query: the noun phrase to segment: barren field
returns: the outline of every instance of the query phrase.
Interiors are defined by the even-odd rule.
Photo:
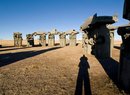
[[[119,90],[117,80],[119,60],[119,46],[120,42],[118,42],[114,45],[116,45],[113,49],[113,58],[112,58],[105,60],[100,60],[94,57],[95,56],[87,55],[83,56],[83,52],[82,45],[78,43],[78,46],[74,47],[67,46],[65,47],[59,47],[58,45],[54,47],[37,47],[29,48],[23,47],[19,48],[13,47],[6,47],[0,48],[0,95],[92,95],[126,95],[126,94]],[[9,45],[9,42],[4,41],[4,45]]]

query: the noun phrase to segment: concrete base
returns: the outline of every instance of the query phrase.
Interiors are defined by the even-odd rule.
[[[87,54],[91,55],[92,51],[92,46],[90,45],[86,45],[85,47],[84,45],[84,50],[85,54]]]
[[[76,39],[71,39],[69,43],[70,46],[76,46]]]
[[[60,46],[62,47],[66,46],[66,39],[60,39]]]
[[[22,47],[22,40],[14,40],[14,47]]]
[[[46,41],[42,41],[44,42],[40,42],[40,45],[44,47],[46,46]]]
[[[48,42],[48,46],[52,46],[50,47],[55,46],[55,40],[53,39],[49,39]]]
[[[27,47],[33,47],[34,45],[34,40],[31,40],[27,42]]]

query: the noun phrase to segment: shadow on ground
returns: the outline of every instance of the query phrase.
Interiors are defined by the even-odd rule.
[[[6,51],[15,50],[28,48],[30,47],[12,47],[14,48],[4,49],[0,50],[1,51]]]
[[[119,62],[118,62],[112,58],[108,58],[104,59],[97,58],[98,62],[99,61],[106,73],[109,77],[114,83],[115,84],[116,84],[119,89],[118,76],[118,72]]]
[[[91,92],[90,82],[88,69],[90,68],[89,64],[87,60],[88,60],[87,57],[86,58],[84,54],[80,59],[79,68],[79,70],[77,78],[77,82],[75,91],[75,95],[92,95]]]
[[[47,49],[36,51],[30,51],[22,52],[14,53],[0,54],[0,67],[10,64],[14,62],[22,60],[28,58],[41,54],[49,51],[55,50],[60,48],[62,47],[54,47],[52,48]]]
[[[120,46],[114,46],[114,48],[120,50]]]
[[[15,46],[2,46],[2,44],[0,48],[10,48]]]

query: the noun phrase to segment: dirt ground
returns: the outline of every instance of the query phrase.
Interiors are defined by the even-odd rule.
[[[113,57],[108,60],[99,60],[93,56],[91,55],[87,55],[83,56],[84,53],[81,44],[77,45],[79,46],[73,47],[67,46],[62,48],[58,46],[54,47],[38,47],[28,48],[24,47],[20,48],[12,47],[8,47],[0,48],[0,95],[92,95],[126,95],[126,94],[119,90],[117,86],[118,86],[116,81],[117,77],[117,71],[119,63],[119,46],[120,42],[114,44],[116,45],[113,49]]]

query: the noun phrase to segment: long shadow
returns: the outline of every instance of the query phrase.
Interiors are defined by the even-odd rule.
[[[76,47],[77,46],[81,43],[76,43]]]
[[[87,60],[88,60],[87,57],[86,58],[84,54],[80,59],[79,67],[79,71],[78,74],[76,87],[75,91],[75,95],[82,95],[83,94],[83,90],[82,90],[84,86],[84,95],[92,95],[91,92],[90,82],[88,70],[90,68],[89,64]]]
[[[14,62],[22,60],[28,58],[41,54],[49,51],[54,50],[61,48],[62,47],[54,47],[52,48],[47,49],[36,51],[30,51],[22,52],[14,53],[0,54],[0,67],[10,64]]]
[[[0,48],[10,48],[15,46],[2,46],[2,44]]]
[[[61,44],[59,43],[55,43],[55,46],[59,46]]]
[[[29,48],[31,47],[24,47],[20,48],[16,47],[12,47],[14,48],[4,49],[0,50],[0,51],[4,51],[15,50],[22,49]]]
[[[102,59],[97,58],[99,62],[100,62],[106,73],[109,77],[114,83],[115,84],[116,84],[119,89],[118,76],[118,72],[119,62],[118,62],[112,58]]]
[[[120,46],[114,46],[114,48],[120,50]]]

